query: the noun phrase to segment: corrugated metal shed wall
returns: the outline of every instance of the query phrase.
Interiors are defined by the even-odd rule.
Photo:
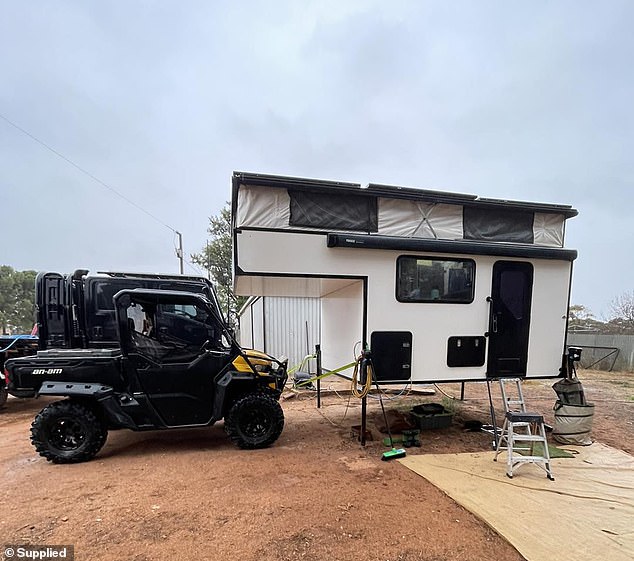
[[[253,334],[252,317],[253,313],[252,308],[252,302],[240,315],[239,327],[237,335],[237,339],[242,348],[253,348]]]
[[[240,322],[237,340],[243,348],[251,348],[259,350],[264,350],[263,308],[263,303],[262,298],[254,298],[248,302],[249,305],[242,309],[240,315]]]
[[[264,323],[266,352],[277,357],[284,355],[289,358],[289,367],[299,364],[306,355],[315,351],[315,345],[320,343],[320,299],[314,298],[264,297]]]

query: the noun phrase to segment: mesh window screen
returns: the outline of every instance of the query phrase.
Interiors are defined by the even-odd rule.
[[[523,243],[530,244],[534,243],[533,223],[534,213],[529,211],[470,207],[463,207],[463,218],[464,238],[472,240],[495,241]]]
[[[330,193],[315,193],[289,190],[290,202],[290,226],[310,227],[324,229],[376,232],[378,228],[377,201],[375,197]]]

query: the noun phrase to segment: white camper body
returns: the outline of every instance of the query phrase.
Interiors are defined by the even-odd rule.
[[[513,376],[538,378],[562,376],[572,264],[577,252],[563,248],[565,220],[578,214],[572,207],[482,199],[475,196],[375,185],[362,188],[356,184],[241,173],[233,174],[232,210],[234,254],[234,289],[239,295],[320,297],[321,306],[321,345],[323,366],[329,370],[350,362],[363,346],[371,347],[377,377],[382,383],[466,381]]]

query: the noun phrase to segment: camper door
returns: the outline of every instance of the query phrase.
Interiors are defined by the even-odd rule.
[[[533,265],[527,262],[505,261],[497,261],[493,266],[489,324],[489,348],[487,370],[487,377],[506,377],[525,376],[527,369],[533,277]]]

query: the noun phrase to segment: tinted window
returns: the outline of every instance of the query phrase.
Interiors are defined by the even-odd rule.
[[[525,308],[527,285],[525,272],[513,270],[506,270],[501,272],[500,279],[500,298],[514,318],[517,320],[522,320]]]
[[[114,311],[114,304],[113,299],[114,295],[121,290],[127,288],[131,288],[131,283],[127,283],[118,281],[100,281],[94,283],[95,306],[97,310],[110,310]],[[135,283],[132,288],[140,287],[140,283]]]
[[[474,260],[463,260],[447,258],[411,256],[400,256],[397,261],[396,297],[398,301],[409,302],[469,303],[473,301],[474,293],[475,264]]]
[[[122,289],[148,288],[210,294],[205,284],[199,283],[179,281],[168,281],[149,279],[132,279],[96,279],[91,282],[91,290],[95,303],[95,309],[100,310],[114,310],[113,296]]]
[[[210,349],[221,347],[220,337],[222,333],[212,316],[202,307],[192,305],[132,304],[127,310],[128,323],[132,338],[132,345],[139,353],[144,354],[158,361],[169,362],[188,362],[194,359],[202,352],[203,346]]]

